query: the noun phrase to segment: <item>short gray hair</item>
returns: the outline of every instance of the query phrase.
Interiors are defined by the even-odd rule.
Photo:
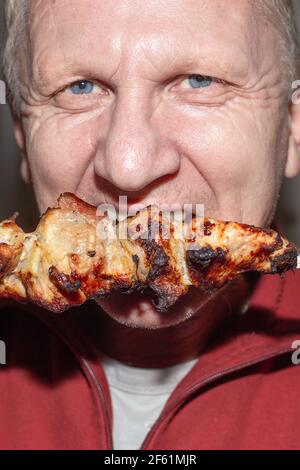
[[[261,11],[280,33],[280,44],[282,49],[283,65],[285,69],[285,75],[290,86],[291,82],[297,78],[297,74],[299,71],[299,32],[297,31],[295,17],[294,5],[293,0],[259,0],[258,6]]]
[[[9,96],[8,97],[14,111],[18,113],[20,106],[20,100],[18,69],[16,65],[16,58],[18,49],[24,37],[27,25],[26,16],[29,0],[5,0],[6,37],[4,46],[3,61],[3,74],[6,81]],[[292,0],[256,0],[260,10],[274,25],[279,30],[281,39],[283,63],[286,78],[290,88],[291,83],[296,77],[298,70],[299,53],[298,50],[298,36],[295,25]]]
[[[16,58],[18,49],[20,46],[22,41],[25,37],[26,25],[27,25],[26,16],[29,0],[5,0],[5,28],[6,26],[3,54],[3,60],[2,65],[4,78],[6,82],[8,94],[8,98],[14,111],[19,111],[20,106],[19,77],[18,68],[16,65]]]

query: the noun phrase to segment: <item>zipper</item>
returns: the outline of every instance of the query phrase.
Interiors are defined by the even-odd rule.
[[[275,351],[272,353],[267,354],[259,358],[253,359],[241,364],[236,365],[210,375],[195,384],[186,390],[176,399],[165,408],[155,422],[146,436],[139,450],[147,450],[147,449],[154,434],[161,424],[178,408],[183,404],[198,390],[222,377],[224,377],[233,373],[260,363],[268,359],[288,353],[292,352],[292,348],[285,348],[284,349]]]
[[[85,359],[81,358],[76,359],[82,361],[82,367],[85,367],[86,373],[90,375],[90,377],[94,382],[102,407],[104,414],[104,420],[105,432],[106,440],[108,444],[108,449],[114,450],[113,449],[112,426],[112,425],[106,402],[104,398],[104,393],[101,385],[97,378],[95,373],[93,369],[90,365]]]

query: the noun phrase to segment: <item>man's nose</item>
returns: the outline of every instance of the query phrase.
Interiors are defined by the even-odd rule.
[[[94,162],[95,173],[111,182],[116,187],[125,191],[138,191],[146,187],[158,179],[168,175],[174,174],[178,171],[180,164],[180,155],[175,146],[159,126],[155,112],[147,100],[140,99],[139,94],[133,94],[118,98],[114,105],[106,135],[99,148]]]

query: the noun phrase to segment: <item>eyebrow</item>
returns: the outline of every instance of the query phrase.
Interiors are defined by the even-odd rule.
[[[151,63],[155,64],[154,69],[157,76],[157,81],[162,81],[170,79],[172,75],[176,76],[191,73],[189,74],[197,73],[218,78],[238,86],[244,85],[249,73],[250,61],[242,49],[239,44],[231,44],[227,47],[222,44],[222,50],[217,52],[218,46],[218,42],[210,54],[210,47],[199,47],[199,54],[186,50],[186,54],[181,50],[174,54],[171,61],[167,52],[162,57],[151,55],[151,51],[147,51],[146,60],[148,56]],[[81,55],[72,57],[72,50],[69,56],[68,61],[60,64],[54,60],[56,54],[55,47],[47,55],[49,60],[46,67],[39,68],[39,73],[34,77],[33,84],[42,94],[49,95],[54,92],[59,88],[67,85],[66,80],[73,81],[83,78],[98,79],[104,83],[109,84],[109,75],[104,71],[105,57],[103,56],[103,60],[98,60],[96,64],[88,58]],[[55,80],[55,90],[53,89]]]
[[[183,60],[177,59],[168,67],[157,76],[157,81],[163,82],[181,75],[188,74],[199,74],[221,79],[236,86],[242,87],[245,83],[248,76],[248,66],[243,66],[240,60],[235,63],[229,63],[225,61],[207,61],[198,57],[197,59]],[[40,71],[39,75],[31,81],[33,86],[37,88],[40,93],[46,96],[53,94],[58,89],[66,86],[72,82],[83,78],[88,79],[98,80],[109,85],[110,80],[101,69],[101,64],[97,64],[97,68],[86,65],[81,62],[74,61],[67,66],[64,63],[59,66],[52,66],[50,71]]]
[[[246,59],[242,60],[241,54],[238,60],[233,61],[231,60],[227,60],[224,57],[216,59],[209,59],[205,56],[200,56],[189,59],[175,60],[170,70],[177,71],[175,70],[186,69],[192,71],[194,70],[209,76],[213,76],[216,78],[221,78],[228,81],[235,81],[243,83],[248,75],[249,67],[249,63]]]

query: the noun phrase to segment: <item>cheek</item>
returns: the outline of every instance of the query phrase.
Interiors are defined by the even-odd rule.
[[[203,173],[209,180],[212,178],[216,181],[226,183],[238,182],[242,184],[248,179],[250,170],[255,171],[257,164],[263,163],[259,156],[258,152],[263,150],[259,144],[260,139],[255,128],[249,122],[245,122],[241,119],[235,119],[231,116],[224,113],[213,113],[206,115],[205,119],[193,120],[182,120],[180,140],[180,144],[182,151],[192,159],[199,172]]]
[[[245,106],[241,107],[233,105],[227,107],[197,112],[195,110],[174,116],[175,125],[169,125],[168,135],[177,135],[176,139],[182,153],[194,164],[190,167],[196,169],[196,175],[203,177],[212,190],[217,201],[217,218],[228,218],[248,223],[262,223],[266,213],[271,210],[277,186],[276,163],[278,156],[278,133],[282,132],[281,123],[276,121],[272,115],[264,110],[248,110]],[[269,122],[270,126],[265,126],[264,122]],[[193,179],[197,178],[194,173]]]
[[[34,188],[36,195],[38,204],[41,210],[56,202],[57,197],[61,192],[68,191],[75,192],[79,184],[93,157],[97,143],[95,139],[95,135],[97,124],[90,119],[85,122],[81,122],[72,117],[56,117],[54,118],[46,119],[39,122],[35,121],[29,124],[27,130],[27,150],[33,181]]]

